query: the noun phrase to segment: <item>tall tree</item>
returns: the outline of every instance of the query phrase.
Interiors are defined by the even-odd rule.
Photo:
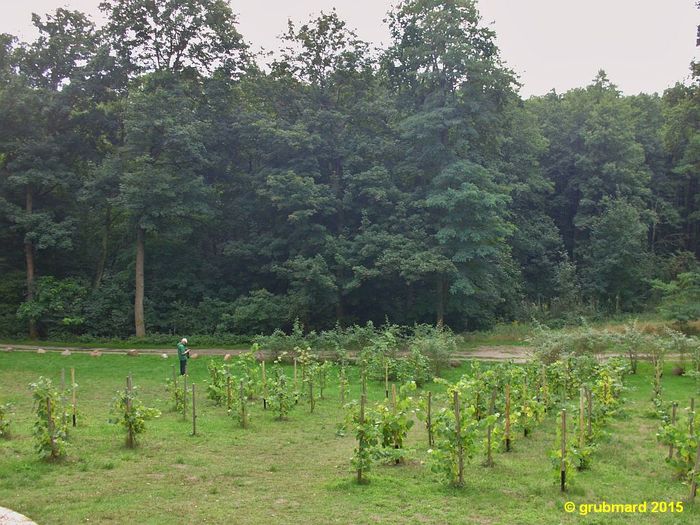
[[[132,90],[128,97],[124,122],[125,130],[125,145],[108,159],[109,166],[120,176],[120,193],[117,199],[118,204],[129,212],[136,233],[135,286],[135,331],[137,336],[145,336],[144,302],[145,286],[144,276],[146,235],[166,231],[180,233],[190,231],[197,220],[208,215],[207,192],[201,173],[206,163],[202,137],[206,126],[198,117],[195,99],[188,90],[193,88],[192,84],[181,81],[175,73],[159,72],[141,78],[139,87]]]
[[[435,250],[451,262],[449,267],[436,268],[423,275],[434,279],[436,321],[439,326],[444,322],[447,300],[451,297],[456,312],[477,318],[479,306],[496,306],[501,300],[497,270],[500,263],[510,258],[506,238],[511,229],[506,217],[508,190],[499,184],[496,170],[497,147],[502,128],[499,114],[513,93],[514,77],[501,63],[493,31],[482,25],[475,1],[469,0],[408,0],[398,4],[388,17],[393,42],[384,59],[387,74],[397,94],[403,117],[399,125],[402,147],[407,151],[406,160],[401,167],[405,184],[429,228],[429,241],[424,249]]]
[[[220,69],[236,75],[248,62],[247,47],[236,28],[236,17],[225,0],[106,0],[100,3],[100,8],[109,19],[106,32],[119,58],[134,72],[195,70],[203,73]]]
[[[678,85],[666,91],[663,97],[665,120],[662,130],[663,141],[671,160],[671,171],[668,176],[675,194],[673,195],[675,207],[678,212],[679,232],[683,248],[700,256],[700,76],[691,86]]]
[[[60,9],[53,15],[47,15],[46,20],[34,14],[33,21],[39,32],[39,37],[32,45],[18,47],[13,53],[5,45],[4,62],[15,63],[4,73],[10,75],[0,94],[3,121],[0,140],[3,153],[3,183],[10,198],[6,207],[13,226],[23,236],[27,282],[27,298],[30,302],[34,296],[36,265],[36,251],[54,247],[70,247],[73,222],[67,207],[52,206],[55,200],[66,196],[66,192],[75,191],[78,185],[74,166],[76,137],[75,100],[68,91],[61,89],[75,76],[79,75],[98,47],[92,23],[81,13]],[[38,335],[36,320],[30,318],[29,325],[30,338]]]

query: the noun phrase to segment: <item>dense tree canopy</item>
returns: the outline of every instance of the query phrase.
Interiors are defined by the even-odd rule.
[[[698,79],[658,94],[623,95],[602,70],[587,87],[521,100],[516,76],[501,60],[493,31],[482,23],[475,0],[402,0],[387,16],[391,39],[387,49],[373,50],[333,10],[303,22],[291,21],[270,64],[259,63],[236,27],[236,17],[225,0],[105,0],[100,4],[108,22],[100,28],[84,14],[65,9],[32,18],[40,34],[34,42],[22,43],[10,35],[0,35],[0,243],[0,334],[123,336],[159,332],[252,334],[290,328],[296,320],[310,329],[370,321],[445,323],[458,330],[484,327],[500,320],[558,319],[655,308],[664,282],[695,283],[700,249],[700,85]]]

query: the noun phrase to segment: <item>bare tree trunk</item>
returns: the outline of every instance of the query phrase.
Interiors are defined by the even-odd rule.
[[[104,274],[104,270],[106,263],[108,248],[108,241],[111,228],[111,208],[107,207],[106,211],[105,222],[102,234],[100,254],[98,261],[93,285],[93,289],[99,288]]]
[[[146,335],[144,317],[144,265],[145,245],[144,238],[145,234],[142,226],[137,226],[136,251],[135,278],[135,300],[134,307],[135,333],[137,337],[142,337]]]
[[[25,250],[26,270],[27,300],[32,301],[34,297],[35,279],[35,272],[34,249],[32,242],[25,239],[24,246]],[[25,210],[28,215],[31,215],[33,210],[33,195],[31,186],[28,184],[26,187],[26,197]],[[30,339],[37,339],[39,335],[35,319],[29,319],[29,335]]]
[[[444,326],[445,295],[445,284],[444,280],[442,276],[437,278],[436,289],[437,300],[436,307],[436,324],[438,328]]]
[[[335,306],[336,322],[341,326],[343,325],[343,321],[345,316],[344,311],[342,294],[339,291],[337,298],[337,302]]]

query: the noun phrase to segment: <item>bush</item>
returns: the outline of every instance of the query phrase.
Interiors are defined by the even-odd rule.
[[[654,289],[661,291],[663,295],[661,303],[658,310],[665,318],[676,322],[682,331],[687,332],[689,323],[700,319],[700,272],[687,272],[679,274],[676,279],[668,283],[664,283],[657,280],[653,282]]]
[[[50,276],[37,278],[35,294],[32,300],[28,300],[21,304],[17,312],[18,319],[27,322],[32,320],[40,324],[45,332],[51,334],[74,333],[81,333],[85,324],[84,309],[84,303],[89,291],[86,284],[76,279],[60,279]]]
[[[431,325],[415,325],[414,332],[409,342],[409,348],[412,352],[417,352],[429,360],[431,371],[434,376],[440,376],[443,370],[449,366],[450,358],[457,348],[458,339],[449,328],[443,327],[437,328]]]

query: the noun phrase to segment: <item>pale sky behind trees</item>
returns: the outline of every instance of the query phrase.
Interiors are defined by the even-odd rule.
[[[661,92],[676,82],[688,80],[690,62],[697,54],[695,43],[696,27],[700,21],[700,12],[691,0],[480,0],[479,6],[484,22],[494,24],[503,58],[510,68],[518,73],[523,84],[521,94],[525,97],[544,94],[553,88],[560,92],[589,84],[600,68],[606,70],[609,78],[626,94]],[[297,22],[307,21],[310,15],[336,8],[337,12],[362,39],[377,45],[388,42],[388,29],[382,21],[393,0],[234,0],[229,3],[239,16],[239,30],[254,48],[276,49],[279,45],[277,38],[286,28],[288,17]],[[11,33],[23,40],[31,40],[37,35],[31,23],[31,13],[45,14],[59,7],[66,7],[88,13],[97,21],[102,20],[98,7],[99,0],[0,0],[0,32]]]

